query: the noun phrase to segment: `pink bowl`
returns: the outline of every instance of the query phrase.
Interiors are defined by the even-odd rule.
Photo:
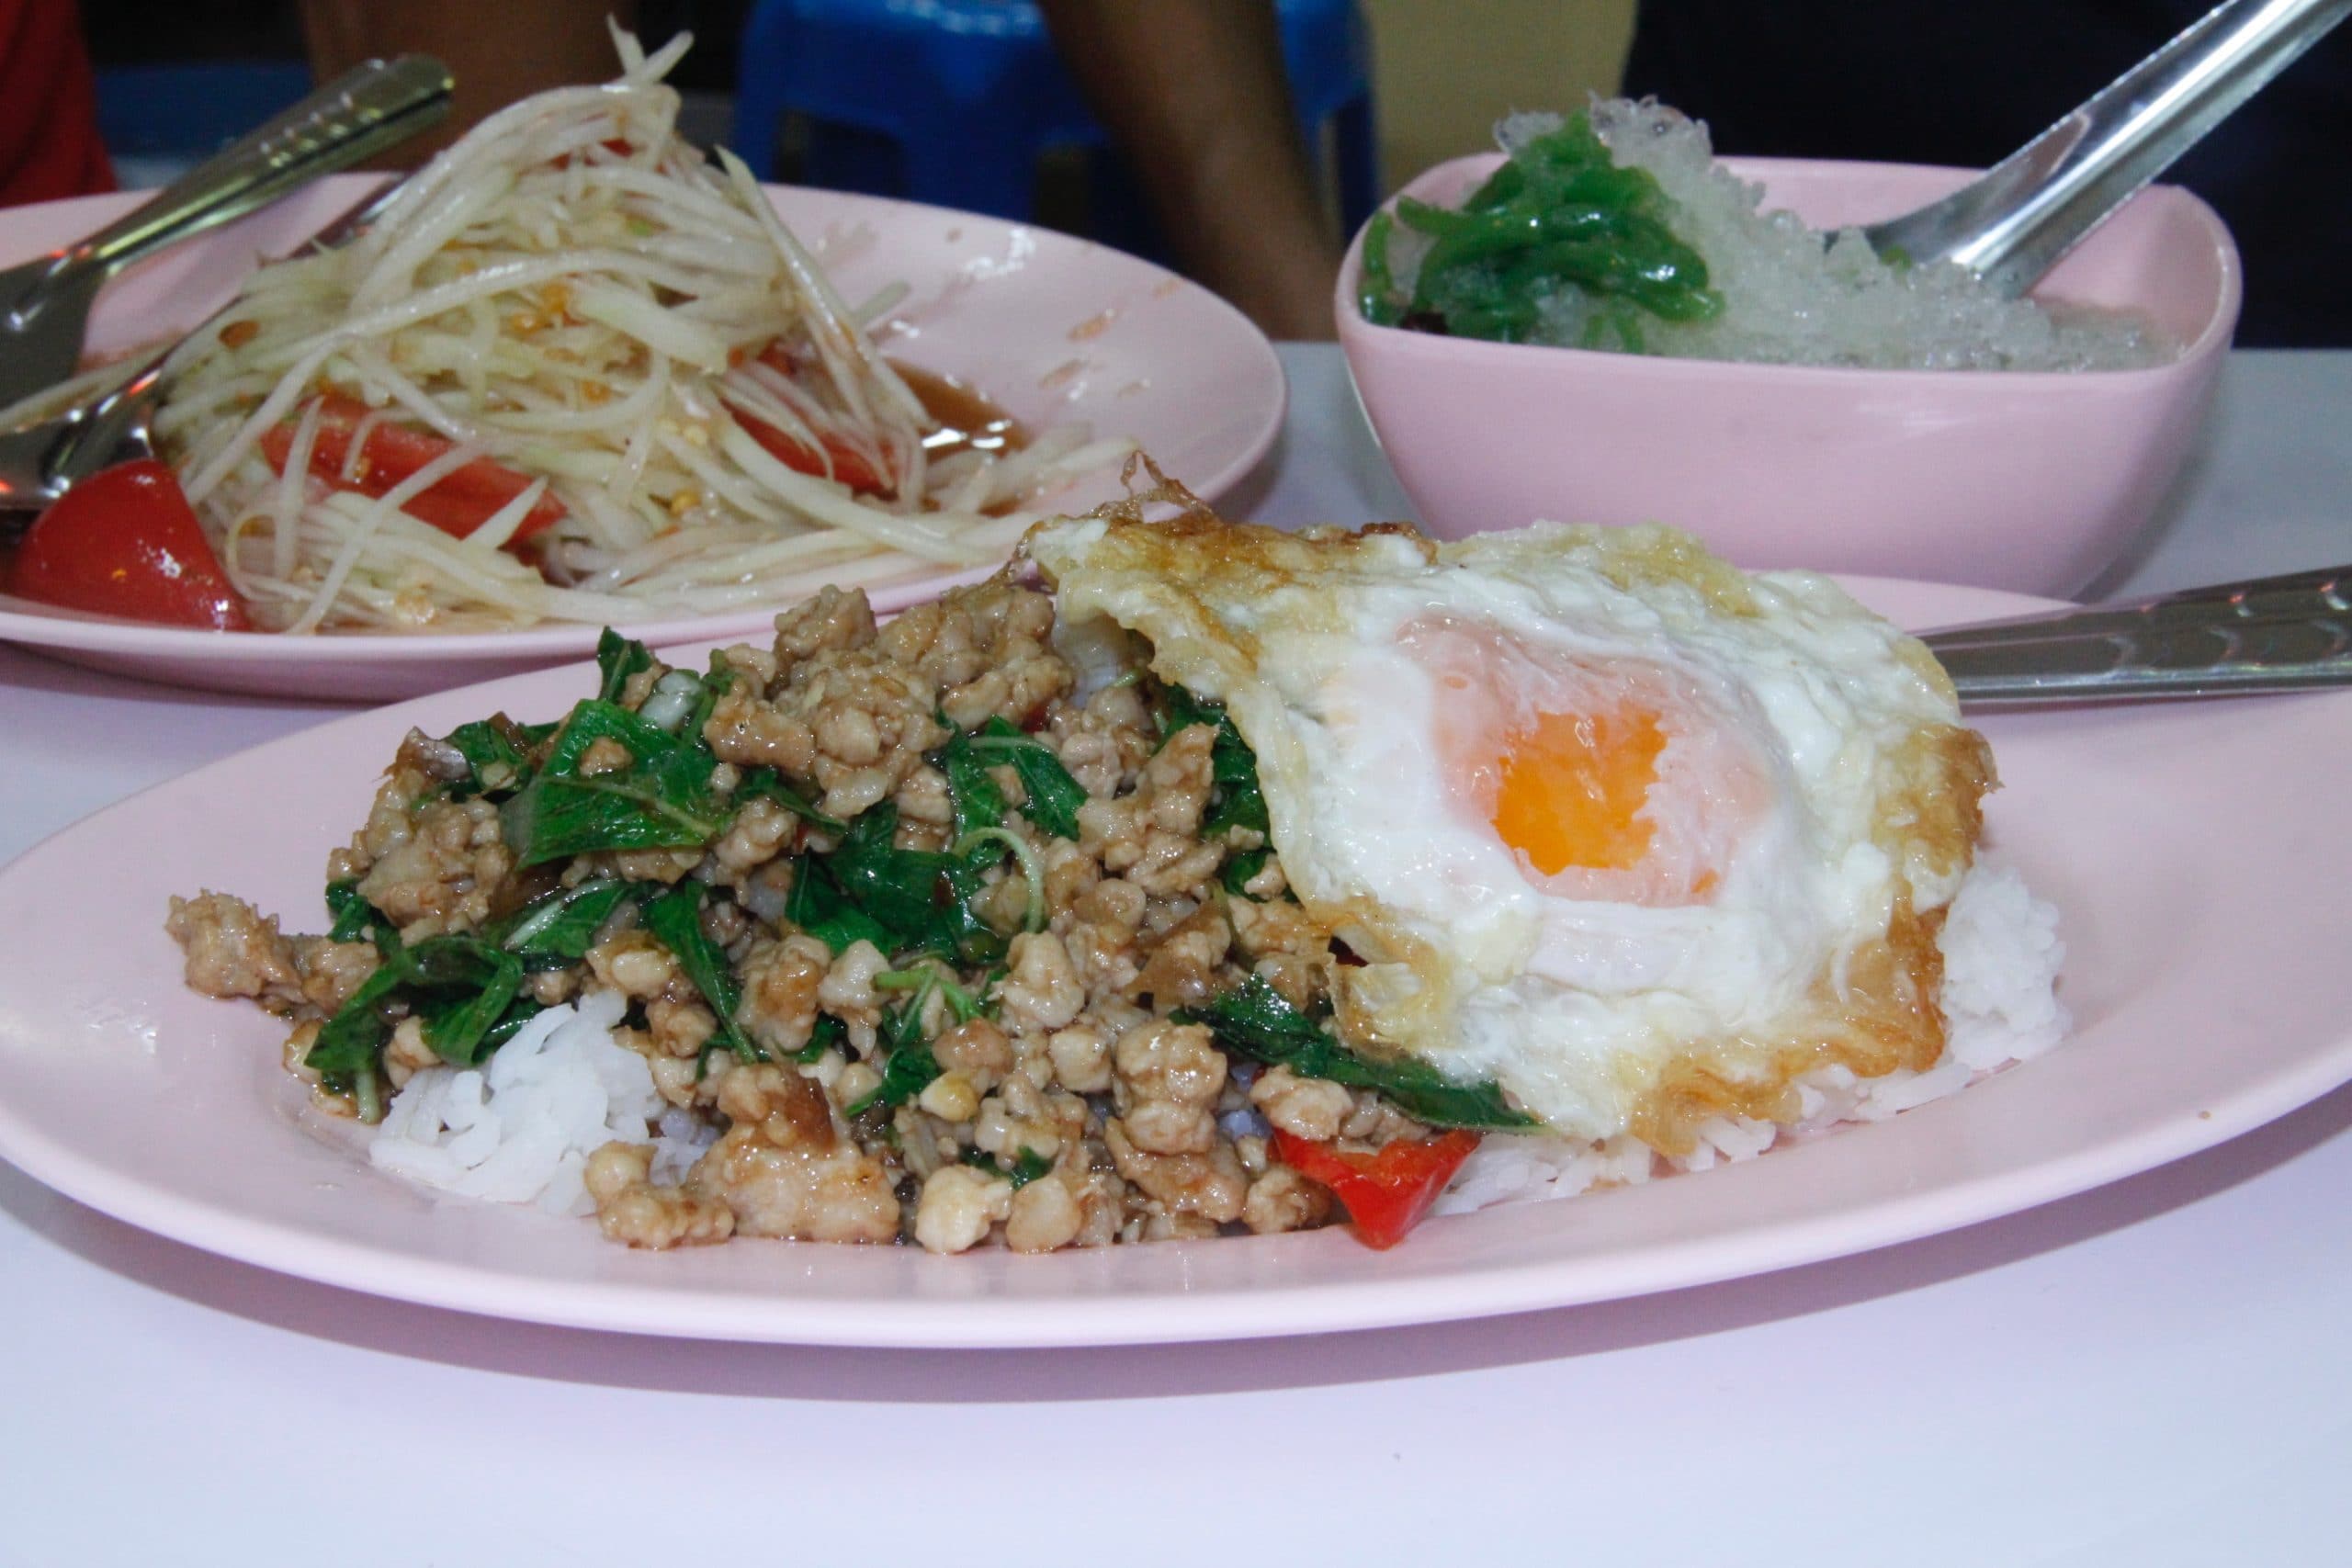
[[[2188,347],[2177,360],[2151,369],[2098,373],[1920,372],[1728,364],[1454,339],[1368,324],[1355,303],[1363,235],[1351,246],[1337,288],[1339,333],[1362,401],[1389,459],[1432,534],[1451,537],[1544,519],[1616,524],[1658,521],[1687,528],[1746,568],[1805,568],[1965,583],[2056,596],[2076,592],[2121,554],[2177,472],[2208,402],[2240,310],[2240,269],[2234,243],[2214,211],[2185,189],[2144,190],[2047,276],[2036,298],[2143,310]],[[1957,169],[1822,161],[1727,159],[1726,165],[1817,229],[1878,220],[1934,200],[1973,176]],[[1453,206],[1502,161],[1488,153],[1440,164],[1410,183],[1404,194]]]

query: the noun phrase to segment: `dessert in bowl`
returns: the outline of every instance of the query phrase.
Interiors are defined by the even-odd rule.
[[[1337,287],[1339,331],[1360,396],[1385,452],[1431,533],[1450,538],[1537,519],[1693,526],[1716,549],[1745,568],[1816,568],[2063,594],[2077,592],[2124,552],[2186,459],[2234,328],[2242,289],[2236,249],[2217,215],[2188,191],[2156,186],[2136,197],[2049,274],[2032,295],[2038,303],[2132,313],[2167,348],[2126,369],[1908,369],[1842,364],[1757,363],[1672,356],[1672,324],[1634,352],[1470,338],[1375,323],[1364,315],[1367,230],[1351,247]],[[1880,220],[1939,198],[1973,177],[1965,170],[1830,161],[1728,159],[1720,166],[1816,231]],[[1445,163],[1408,184],[1397,200],[1457,208],[1507,161],[1491,153]]]

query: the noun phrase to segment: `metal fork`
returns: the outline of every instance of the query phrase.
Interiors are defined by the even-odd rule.
[[[163,374],[169,358],[188,337],[175,341],[110,388],[40,423],[0,434],[0,544],[13,539],[76,482],[115,464],[153,456],[150,422],[161,400]],[[390,178],[305,241],[304,248],[326,248],[344,243],[365,231],[403,186],[401,180]],[[235,306],[235,300],[194,330],[198,333]]]
[[[1923,640],[1942,662],[1964,703],[2048,704],[2279,693],[2352,684],[2352,565],[2215,585],[2127,604],[2094,606],[1925,634]]]
[[[0,274],[0,407],[10,406],[72,376],[79,365],[88,313],[103,281],[127,265],[167,245],[253,211],[314,177],[348,166],[413,134],[445,116],[453,83],[447,66],[424,55],[362,63],[225,150],[97,234]]]

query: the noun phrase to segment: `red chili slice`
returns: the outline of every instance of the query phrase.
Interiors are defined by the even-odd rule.
[[[82,480],[38,518],[23,537],[7,569],[6,591],[19,596],[64,607],[142,620],[227,631],[250,631],[251,625],[173,471],[159,460],[146,459],[115,466]]]
[[[344,478],[352,434],[371,411],[356,400],[332,393],[325,398],[309,463],[311,473],[334,487],[379,497],[452,449],[453,444],[436,434],[388,420],[370,427],[353,478]],[[465,464],[403,504],[406,512],[452,536],[464,538],[528,489],[533,480],[486,457]],[[551,496],[543,496],[531,509],[508,542],[516,544],[564,518],[564,506]],[[282,473],[291,453],[297,426],[289,422],[266,433],[260,445],[272,466]]]
[[[1272,1135],[1277,1156],[1294,1169],[1329,1189],[1347,1210],[1361,1241],[1379,1250],[1396,1246],[1426,1213],[1481,1139],[1464,1129],[1453,1131],[1429,1141],[1395,1141],[1372,1154],[1353,1153],[1276,1129]]]

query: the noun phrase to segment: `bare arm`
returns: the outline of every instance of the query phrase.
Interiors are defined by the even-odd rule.
[[[1181,266],[1238,306],[1276,338],[1323,339],[1334,335],[1330,294],[1340,248],[1317,196],[1293,115],[1272,0],[1040,0],[1057,46],[1093,109],[1137,172]]]
[[[322,81],[370,57],[418,51],[448,63],[457,78],[453,113],[442,126],[379,160],[385,166],[415,167],[482,118],[529,94],[563,85],[607,81],[619,70],[605,24],[608,14],[626,27],[633,24],[636,0],[300,0],[302,24],[313,73]]]

